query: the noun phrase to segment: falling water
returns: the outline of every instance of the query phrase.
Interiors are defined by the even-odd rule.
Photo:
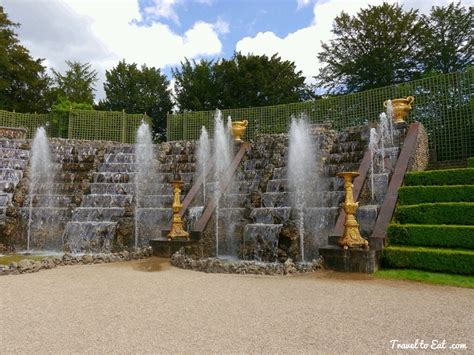
[[[214,154],[216,170],[215,171],[215,178],[216,188],[214,193],[214,197],[216,201],[216,256],[219,256],[219,211],[221,194],[219,190],[220,182],[227,177],[227,170],[231,162],[231,143],[229,127],[225,127],[222,118],[221,110],[216,110],[214,132]]]
[[[206,177],[209,166],[210,158],[211,160],[210,144],[207,129],[202,125],[201,133],[198,144],[197,149],[197,175],[200,176],[201,174],[204,176],[203,183],[203,205],[205,205],[206,199]]]
[[[385,113],[381,113],[380,116],[379,132],[381,161],[381,172],[385,172],[385,155],[386,151],[385,150],[386,144],[390,144],[392,139],[391,135],[390,128],[387,117]]]
[[[153,146],[151,131],[149,125],[143,121],[137,131],[135,149],[135,168],[136,172],[134,181],[135,189],[135,212],[134,216],[135,238],[135,248],[138,248],[139,244],[139,216],[143,197],[149,194],[152,186],[157,181],[156,176]]]
[[[309,201],[308,200],[312,193],[312,187],[315,187],[314,179],[316,167],[316,153],[315,145],[310,134],[310,129],[303,116],[299,119],[292,119],[289,135],[288,166],[288,182],[290,190],[294,192],[292,203],[298,213],[298,225],[300,244],[300,252],[302,261],[305,261],[304,244],[304,210]]]
[[[390,137],[390,143],[393,144],[393,109],[392,102],[391,100],[387,100],[386,107],[386,114],[388,122]]]
[[[43,127],[39,127],[36,131],[32,144],[31,151],[32,152],[30,166],[29,200],[29,214],[28,221],[27,244],[27,249],[29,252],[32,239],[31,229],[33,218],[33,199],[35,194],[39,193],[39,189],[46,196],[47,204],[44,208],[52,208],[52,199],[50,198],[52,191],[52,185],[55,177],[53,164],[51,159],[51,155],[47,135],[45,130]],[[43,226],[44,230],[43,233],[48,233],[49,229],[48,226]]]
[[[371,171],[370,178],[371,188],[371,192],[372,200],[374,200],[374,171],[375,159],[378,148],[379,137],[376,128],[371,128],[370,131],[369,148],[371,156],[371,165],[370,167]]]

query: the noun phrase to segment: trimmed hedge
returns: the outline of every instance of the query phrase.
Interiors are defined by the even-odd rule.
[[[453,202],[449,203],[431,203],[403,206],[398,206],[395,215],[395,220],[402,224],[429,224],[434,225],[438,224],[461,225],[474,225],[474,203],[464,202]]]
[[[445,185],[443,186],[402,186],[398,191],[398,202],[402,205],[409,205],[434,202],[474,202],[474,185]]]
[[[412,268],[431,271],[449,272],[459,274],[474,275],[474,251],[467,250],[443,249],[416,247],[411,247],[389,246],[383,250],[383,262],[384,266],[396,268]]]
[[[388,229],[387,234],[391,245],[425,246],[440,247],[455,248],[474,249],[474,226],[452,225],[430,225],[408,224],[404,225],[396,224],[391,224]]]
[[[468,158],[467,162],[467,166],[473,168],[474,168],[474,157],[470,157],[472,158]]]
[[[474,168],[461,168],[457,169],[431,170],[426,171],[416,172],[411,172],[406,174],[404,181],[405,185],[409,186],[426,185],[474,185]]]

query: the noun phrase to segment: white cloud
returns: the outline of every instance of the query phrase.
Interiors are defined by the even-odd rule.
[[[297,0],[297,8],[300,9],[308,5],[311,1],[312,0]]]
[[[317,75],[321,66],[317,58],[317,54],[322,50],[321,42],[328,42],[332,37],[331,31],[334,18],[343,11],[351,15],[355,15],[361,8],[365,8],[369,5],[380,5],[384,0],[328,0],[326,1],[317,1],[313,8],[314,16],[313,22],[310,26],[302,28],[284,37],[279,37],[272,32],[261,32],[252,37],[246,37],[237,42],[236,46],[236,50],[245,54],[250,53],[270,56],[277,53],[285,60],[289,60],[295,62],[297,69],[302,71],[308,82],[313,82],[312,76]],[[399,1],[406,9],[411,8],[417,8],[423,13],[428,12],[433,5],[444,5],[450,2],[449,0],[406,0],[404,1]],[[305,6],[310,0],[298,0],[298,6]],[[463,1],[463,4],[473,4],[473,0]],[[393,0],[385,0],[394,3],[398,1]]]
[[[214,28],[217,32],[221,34],[225,34],[229,33],[229,23],[225,21],[220,18],[218,18],[218,20],[213,24]]]
[[[170,65],[176,65],[186,57],[190,58],[218,55],[222,50],[222,44],[219,38],[219,33],[225,33],[226,27],[223,21],[214,24],[198,21],[181,35],[174,32],[168,26],[158,22],[142,28],[133,21],[140,18],[137,0],[1,0],[0,3],[13,21],[22,23],[18,32],[21,40],[30,51],[34,57],[47,58],[46,65],[63,71],[65,59],[90,62],[99,74],[96,97],[100,98],[104,97],[102,83],[105,78],[105,70],[113,67],[123,58],[128,62],[163,68]]]
[[[179,23],[179,19],[177,14],[173,7],[181,0],[153,0],[153,4],[145,8],[144,11],[148,14],[154,15],[158,19],[163,18],[170,19],[176,23]]]

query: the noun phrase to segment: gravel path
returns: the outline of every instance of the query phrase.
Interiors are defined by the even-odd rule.
[[[90,353],[99,354],[122,353],[237,353],[392,353],[390,339],[398,339],[406,343],[413,343],[417,338],[426,341],[446,339],[447,343],[466,343],[471,353],[474,348],[474,290],[395,281],[376,280],[366,275],[342,275],[328,272],[302,276],[280,277],[209,274],[182,270],[169,266],[165,260],[151,259],[124,263],[62,267],[33,274],[0,277],[0,354],[21,353]]]

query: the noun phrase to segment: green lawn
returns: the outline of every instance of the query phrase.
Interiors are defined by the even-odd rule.
[[[474,288],[474,276],[469,276],[431,272],[409,269],[383,269],[375,272],[375,277],[385,279],[407,280],[442,285],[470,288]]]

